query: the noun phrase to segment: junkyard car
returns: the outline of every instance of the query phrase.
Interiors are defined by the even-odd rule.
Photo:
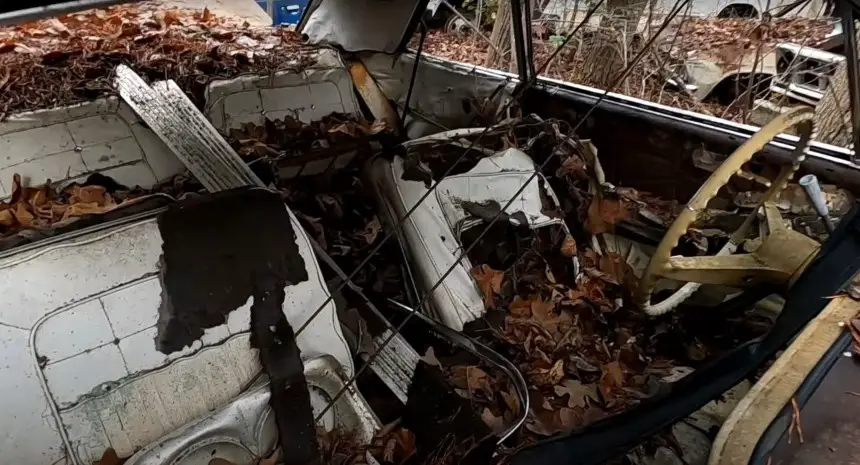
[[[808,141],[812,134],[809,110],[791,110],[763,130],[541,77],[518,100],[524,116],[476,130],[473,122],[502,112],[523,77],[422,56],[411,81],[416,56],[402,51],[426,2],[347,2],[313,1],[300,26],[308,43],[366,52],[361,58],[321,48],[301,70],[209,82],[201,112],[188,110],[169,82],[155,83],[129,98],[128,72],[118,67],[119,98],[11,116],[0,128],[10,159],[0,173],[86,185],[87,174],[109,175],[122,185],[149,188],[189,168],[210,192],[177,199],[156,195],[93,217],[42,233],[16,232],[0,261],[4,301],[0,447],[4,460],[25,465],[96,462],[108,448],[135,464],[252,463],[271,454],[285,428],[266,405],[272,402],[254,334],[266,334],[267,325],[256,325],[250,307],[267,300],[260,294],[220,313],[175,340],[164,330],[174,314],[176,256],[167,250],[187,230],[165,232],[167,218],[189,218],[185,248],[203,248],[179,264],[220,263],[183,287],[194,291],[242,269],[229,232],[248,227],[249,249],[262,245],[255,234],[269,233],[296,250],[291,261],[305,278],[269,290],[280,298],[278,311],[295,331],[315,423],[328,431],[344,428],[363,446],[407,423],[415,430],[415,456],[427,461],[450,435],[487,434],[469,453],[489,460],[499,442],[510,463],[601,463],[624,454],[659,432],[672,427],[682,451],[631,451],[641,463],[705,463],[763,463],[775,443],[757,444],[769,418],[790,407],[799,380],[784,374],[798,366],[806,374],[832,350],[805,351],[802,341],[847,342],[832,325],[860,311],[855,301],[835,296],[858,269],[857,211],[848,192],[859,192],[860,176],[848,150]],[[386,230],[370,226],[366,245],[395,234],[407,257],[400,281],[419,292],[409,304],[369,298],[394,322],[373,328],[350,319],[349,276],[324,277],[319,260],[331,259],[313,246],[326,228],[306,229],[316,219],[285,205],[279,230],[243,214],[194,224],[199,205],[231,205],[224,212],[244,211],[229,199],[265,188],[216,193],[255,178],[223,140],[206,139],[212,132],[249,134],[276,121],[310,123],[333,112],[371,117],[399,128],[389,101],[408,109],[402,130],[411,140],[382,144],[370,158],[353,146],[343,150],[319,144],[302,150],[326,152],[284,169],[291,140],[231,140],[253,152],[252,167],[269,163],[285,181],[363,163]],[[832,233],[800,200],[779,196],[798,169],[840,186],[846,200],[829,212],[840,222]],[[448,427],[424,401],[438,364],[445,374],[464,374],[451,403],[467,398],[462,412],[475,428]],[[449,353],[426,339],[431,331],[481,354],[487,344],[511,360],[448,361]],[[381,385],[393,391],[401,417],[382,427],[382,421]],[[751,378],[797,335],[791,347],[741,400]],[[361,393],[351,379],[366,366],[382,381]],[[8,206],[41,200],[16,179]],[[242,275],[217,287],[226,293],[246,280],[262,287],[271,283]],[[767,297],[777,292],[786,300],[767,319]],[[440,352],[441,364],[430,351],[420,363],[413,353],[429,346]],[[378,356],[390,339],[402,357]],[[322,209],[344,209],[334,199],[319,196]],[[409,332],[412,317],[436,329]],[[525,435],[541,441],[509,451]],[[421,429],[420,420],[441,425],[442,432]],[[723,426],[712,447],[706,430]],[[280,443],[292,463],[297,436],[294,444]],[[406,440],[381,448],[395,455]],[[458,166],[463,151],[472,151],[468,164]],[[524,390],[516,384],[523,376],[533,384]],[[353,132],[350,127],[334,126],[330,133]],[[487,234],[495,241],[473,249]],[[778,133],[797,126],[798,137]],[[217,303],[198,304],[203,315]],[[540,267],[520,268],[521,258]],[[367,449],[360,460],[377,460]],[[743,426],[755,414],[755,429]]]

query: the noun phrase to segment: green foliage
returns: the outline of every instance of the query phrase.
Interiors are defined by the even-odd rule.
[[[561,35],[550,35],[549,40],[550,44],[555,48],[556,48],[560,47],[563,43],[565,39],[565,36]]]

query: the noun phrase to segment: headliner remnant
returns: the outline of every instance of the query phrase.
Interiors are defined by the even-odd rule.
[[[427,5],[426,0],[314,0],[309,5],[297,29],[310,45],[323,45],[340,47],[347,51],[374,51],[388,53],[396,53],[404,50],[408,39],[417,24],[417,19]]]

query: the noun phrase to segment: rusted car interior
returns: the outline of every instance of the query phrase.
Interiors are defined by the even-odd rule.
[[[330,464],[748,464],[837,462],[854,450],[845,437],[856,432],[854,380],[860,335],[854,277],[860,268],[860,168],[851,149],[817,143],[813,109],[797,105],[757,128],[541,76],[531,45],[530,7],[511,1],[517,74],[439,59],[422,53],[426,0],[313,0],[296,28],[295,69],[187,85],[118,60],[92,99],[50,114],[15,101],[22,111],[4,114],[0,134],[8,152],[48,153],[48,128],[63,124],[73,141],[56,152],[82,156],[83,169],[40,167],[40,174],[60,173],[61,183],[19,174],[25,163],[0,169],[13,178],[0,209],[0,275],[8,313],[0,312],[0,344],[7,351],[4,381],[0,381],[0,451],[20,464],[132,465]],[[126,121],[145,163],[154,170],[149,186],[122,175],[135,161],[109,166],[113,145],[103,158],[89,157],[90,139],[107,140]],[[110,4],[80,1],[0,6],[0,23],[14,25]],[[261,58],[284,52],[281,31],[252,39]],[[78,114],[97,105],[100,129],[84,129]],[[142,19],[133,42],[149,41],[164,15],[150,25]],[[850,48],[854,35],[853,10],[846,6],[845,39]],[[855,75],[851,74],[853,110],[860,109]],[[156,145],[167,161],[158,166],[148,148]],[[857,54],[846,53],[853,74]],[[193,21],[211,21],[208,9]]]

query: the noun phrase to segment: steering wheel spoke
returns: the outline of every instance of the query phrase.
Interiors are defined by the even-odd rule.
[[[779,233],[786,230],[785,224],[782,216],[779,212],[777,205],[771,202],[766,202],[763,206],[763,211],[768,235]]]
[[[724,285],[736,287],[743,287],[776,280],[788,279],[790,275],[786,275],[782,270],[769,266],[761,261],[753,254],[739,254],[735,255],[688,257],[675,256],[669,259],[666,266],[658,273],[661,277],[680,281],[704,284]]]

